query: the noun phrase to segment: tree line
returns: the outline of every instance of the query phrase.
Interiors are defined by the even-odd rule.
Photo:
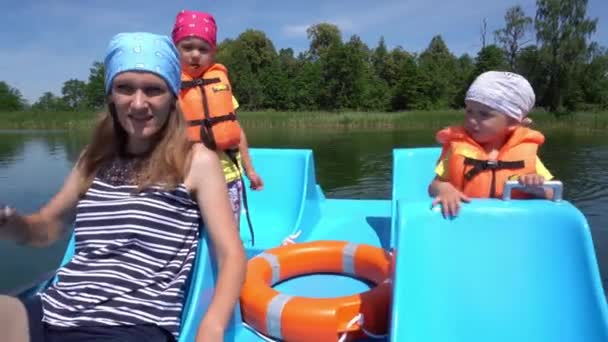
[[[433,110],[462,107],[464,94],[476,76],[487,70],[513,71],[522,74],[530,81],[537,95],[537,105],[557,113],[580,110],[600,110],[608,108],[608,49],[590,40],[596,29],[599,20],[587,17],[587,0],[536,0],[536,14],[532,18],[519,6],[510,7],[505,13],[503,26],[488,34],[486,20],[482,21],[480,37],[481,47],[475,56],[466,55],[454,56],[440,35],[433,37],[426,49],[419,53],[408,52],[399,46],[388,49],[382,36],[376,46],[370,48],[355,34],[344,41],[339,27],[330,23],[320,23],[307,28],[309,48],[296,55],[292,48],[276,49],[272,41],[260,30],[248,29],[236,38],[223,40],[218,47],[217,60],[228,67],[235,94],[244,109],[301,111],[320,110],[400,111],[405,110]],[[87,81],[71,79],[63,84],[60,96],[47,91],[32,106],[26,103],[18,90],[0,81],[0,111],[15,110],[63,111],[101,108],[104,103],[104,68],[102,62],[93,62]]]

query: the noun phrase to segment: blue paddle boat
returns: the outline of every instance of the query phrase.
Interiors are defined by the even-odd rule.
[[[258,192],[247,191],[248,207],[255,239],[251,235],[245,215],[241,218],[241,237],[250,260],[268,259],[268,250],[275,250],[287,241],[296,243],[283,248],[294,248],[317,242],[344,242],[345,255],[352,257],[361,246],[379,248],[390,256],[390,272],[384,286],[390,291],[390,304],[382,314],[387,328],[384,334],[365,332],[362,315],[353,315],[349,329],[338,329],[331,341],[345,341],[357,337],[363,340],[448,342],[505,341],[608,341],[608,314],[588,224],[578,209],[565,200],[536,200],[480,199],[464,205],[457,218],[445,220],[437,208],[432,209],[427,190],[440,149],[431,147],[393,150],[392,198],[388,200],[327,199],[316,181],[313,154],[310,150],[282,149],[252,149],[251,153],[257,170],[265,178],[265,190]],[[343,257],[344,272],[322,272],[270,282],[282,306],[293,297],[330,298],[350,296],[371,291],[379,285],[345,271],[354,268],[351,257]],[[206,236],[203,232],[182,315],[182,328],[179,341],[194,341],[197,325],[210,302],[217,274]],[[269,315],[256,325],[243,321],[244,308],[237,306],[225,341],[272,341],[281,339],[281,317]],[[53,278],[19,294],[30,296],[45,288]],[[73,256],[73,239],[68,246],[62,264]],[[303,326],[304,330],[314,331],[315,326]],[[367,320],[380,320],[368,314]],[[272,337],[259,331],[274,332]]]

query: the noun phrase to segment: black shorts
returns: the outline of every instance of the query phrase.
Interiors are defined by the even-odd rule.
[[[154,325],[109,326],[90,326],[70,328],[54,327],[42,322],[43,314],[41,299],[38,295],[21,301],[25,306],[27,313],[30,338],[30,342],[51,342],[104,341],[139,342],[145,341],[156,342],[175,342],[174,337],[166,330]]]

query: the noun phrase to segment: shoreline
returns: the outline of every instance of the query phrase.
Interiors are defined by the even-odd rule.
[[[464,113],[460,110],[440,110],[438,111],[381,112],[296,112],[254,111],[243,111],[238,113],[239,120],[245,128],[296,128],[335,129],[342,128],[392,130],[403,129],[432,129],[461,123]],[[66,129],[90,129],[95,125],[97,117],[96,112],[90,111],[80,112],[18,112],[0,113],[0,130],[43,130]],[[608,112],[582,112],[559,116],[544,112],[533,112],[530,116],[533,121],[532,127],[542,130],[551,130],[555,129],[582,132],[608,132]]]

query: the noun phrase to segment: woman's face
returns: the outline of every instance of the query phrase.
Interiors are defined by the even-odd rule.
[[[118,74],[113,80],[109,97],[109,102],[114,104],[118,121],[126,132],[129,139],[129,149],[135,151],[144,149],[148,147],[152,138],[164,125],[175,104],[175,98],[164,80],[157,75],[149,72],[139,72],[133,71]]]

